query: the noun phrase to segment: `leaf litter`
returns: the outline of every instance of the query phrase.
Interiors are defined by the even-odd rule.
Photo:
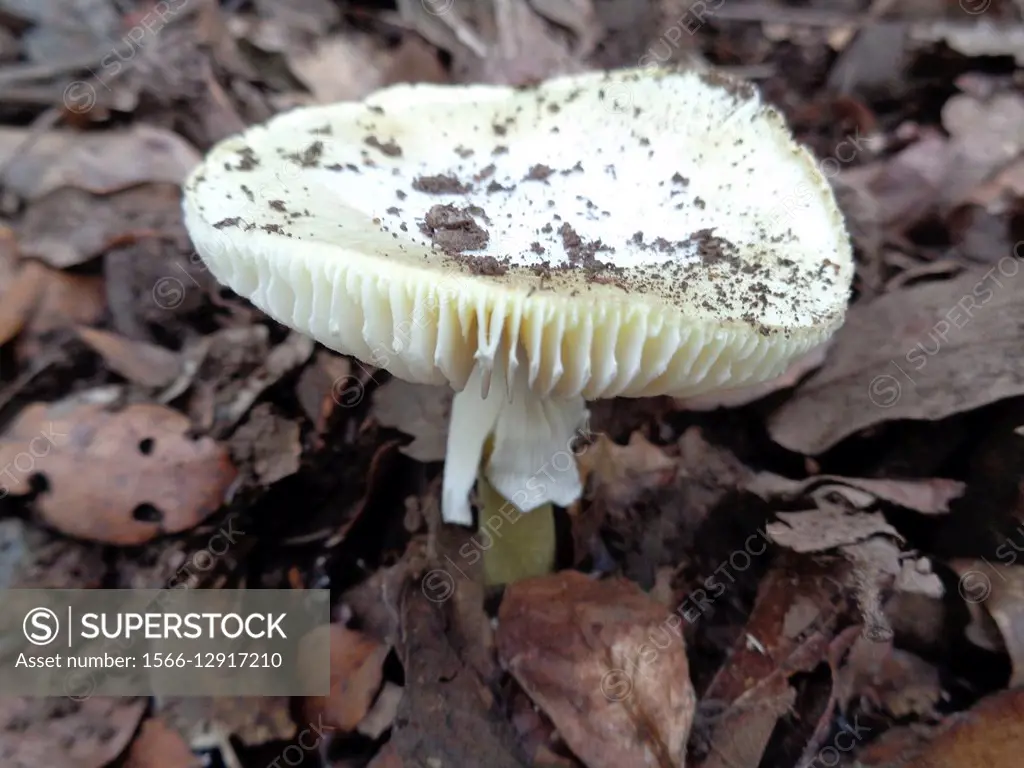
[[[1024,148],[1020,2],[806,3],[749,4],[494,0],[482,3],[204,3],[158,18],[151,3],[28,3],[0,1],[0,86],[5,102],[0,149],[0,584],[6,587],[196,586],[330,587],[335,595],[331,695],[320,699],[93,699],[74,705],[8,698],[0,738],[4,765],[194,765],[211,759],[233,768],[271,765],[304,727],[328,722],[303,762],[335,768],[460,765],[768,767],[831,765],[913,768],[1018,764],[1024,631],[1019,553],[1023,551],[1020,262],[1024,255]],[[585,496],[558,515],[559,572],[489,593],[461,553],[471,538],[439,524],[436,493],[452,396],[445,388],[413,387],[292,334],[218,285],[191,247],[180,219],[180,183],[213,142],[293,106],[353,99],[395,82],[490,82],[526,86],[551,74],[658,62],[705,62],[754,78],[828,170],[858,249],[856,289],[845,328],[773,382],[695,399],[597,402],[579,458]],[[193,555],[224,526],[239,534],[210,572],[189,573]]]

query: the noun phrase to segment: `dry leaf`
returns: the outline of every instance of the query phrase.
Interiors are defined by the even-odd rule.
[[[234,735],[245,744],[256,745],[272,741],[283,741],[293,739],[299,731],[290,713],[288,697],[274,696],[257,697],[162,697],[157,701],[156,714],[172,728],[180,733],[193,748],[199,745],[225,743],[228,736]]]
[[[346,33],[321,38],[311,45],[290,49],[286,54],[289,67],[313,94],[316,103],[331,103],[341,101],[359,101],[384,84],[382,72],[387,63],[386,52],[381,50],[378,41],[369,35]]]
[[[333,624],[323,630],[326,637],[308,637],[309,642],[330,642],[330,694],[325,697],[308,697],[304,702],[305,717],[312,722],[322,721],[326,726],[347,732],[353,731],[367,714],[381,686],[384,661],[390,650],[388,646],[360,632],[348,629],[340,624]]]
[[[302,451],[299,423],[276,415],[270,403],[262,403],[251,411],[250,418],[236,430],[229,441],[236,463],[242,467],[248,467],[255,478],[261,485],[268,486],[299,471]]]
[[[579,456],[581,474],[589,480],[593,496],[600,495],[610,507],[619,508],[627,507],[647,490],[658,487],[662,487],[671,482],[676,473],[676,460],[666,454],[663,449],[650,443],[640,432],[633,432],[626,446],[620,446],[603,434]]]
[[[959,588],[961,597],[973,608],[983,608],[991,618],[1000,635],[1002,647],[1009,655],[1014,669],[1008,687],[1024,687],[1024,566],[995,564],[984,561],[968,561],[958,560],[950,563],[960,575]]]
[[[926,24],[915,24],[910,26],[910,37],[916,41],[927,42],[944,41],[952,48],[969,57],[1011,55],[1016,58],[1018,65],[1024,66],[1024,25],[1016,24],[997,24],[985,18],[973,23],[960,23],[945,21],[937,21]],[[988,5],[977,4],[977,7],[987,8]]]
[[[1024,393],[1024,338],[1017,329],[1024,324],[1024,285],[1020,261],[1008,253],[995,266],[971,271],[955,280],[929,284],[887,294],[872,302],[853,305],[824,366],[794,393],[793,398],[771,415],[768,426],[773,439],[790,450],[810,454],[820,453],[860,430],[893,419],[937,420]]]
[[[491,628],[482,606],[482,591],[463,577],[439,568],[427,573],[419,584],[408,582],[401,587],[398,608],[401,626],[398,648],[405,675],[405,688],[390,741],[399,757],[411,766],[430,765],[455,766],[486,765],[490,768],[521,768],[514,732],[499,709],[489,686],[471,659],[482,656],[491,667],[496,666],[481,635]],[[412,557],[422,558],[422,549],[417,547]],[[460,540],[469,540],[464,531],[459,534]]]
[[[147,699],[132,697],[91,697],[83,701],[74,701],[64,698],[34,699],[6,696],[0,698],[0,763],[6,768],[40,768],[44,766],[64,768],[102,768],[115,759],[128,744],[147,706]]]
[[[881,533],[899,537],[897,530],[887,523],[882,513],[871,513],[859,511],[849,512],[839,505],[830,504],[817,509],[798,512],[776,512],[782,523],[770,523],[767,527],[767,532],[772,541],[800,553],[819,552],[859,542]]]
[[[1017,688],[1000,692],[981,700],[971,710],[948,717],[937,731],[921,745],[922,749],[915,757],[888,763],[869,763],[874,768],[1018,768],[1024,748],[1024,729],[1020,726],[1024,718],[1024,689]]]
[[[33,261],[26,261],[0,297],[0,346],[8,342],[20,333],[33,310],[45,284],[46,270],[41,264]]]
[[[953,155],[942,188],[942,199],[947,206],[952,207],[960,204],[972,194],[976,188],[1000,170],[1008,166],[1024,149],[1024,98],[1012,91],[1005,91],[984,99],[968,94],[957,94],[948,99],[942,108],[942,123],[953,137],[951,148]]]
[[[279,344],[270,349],[262,363],[246,378],[242,385],[232,392],[230,401],[217,407],[215,434],[224,435],[242,419],[263,392],[291,371],[304,364],[311,356],[316,344],[309,336],[293,331]]]
[[[74,187],[62,187],[29,204],[17,227],[23,254],[40,259],[52,267],[62,269],[84,263],[99,256],[116,243],[124,243],[132,238],[162,236],[169,240],[178,237],[181,217],[180,190],[173,184],[146,184],[102,197]],[[180,239],[183,249],[186,241]]]
[[[0,163],[12,162],[5,175],[5,187],[24,198],[36,199],[62,186],[71,186],[99,194],[105,194],[148,182],[162,182],[181,185],[188,173],[200,162],[200,154],[181,137],[163,128],[136,123],[129,128],[98,133],[80,133],[69,130],[52,131],[41,135],[28,152],[24,152],[15,159],[12,154],[20,151],[32,129],[1,127],[0,132]]]
[[[403,694],[403,688],[390,682],[386,681],[371,708],[357,727],[358,732],[376,741],[394,722]]]
[[[145,721],[129,751],[124,768],[202,768],[202,762],[192,751],[179,732],[170,728],[161,718],[153,718]]]
[[[197,524],[221,505],[236,474],[226,450],[209,438],[191,439],[189,419],[174,410],[151,404],[135,404],[115,413],[106,410],[103,404],[70,400],[49,404],[37,403],[27,406],[0,437],[0,466],[9,467],[10,493],[21,494],[31,491],[33,475],[44,476],[48,489],[34,501],[44,521],[70,536],[120,545],[137,545],[163,534],[179,532]]]
[[[71,540],[12,517],[0,520],[0,589],[91,589],[100,587],[107,569],[101,548],[94,544]],[[0,485],[0,499],[4,495]]]
[[[418,461],[425,462],[444,461],[451,410],[454,393],[450,387],[432,386],[412,384],[400,379],[394,378],[374,390],[371,413],[382,426],[397,429],[414,437],[413,442],[401,448],[401,452]]]
[[[716,719],[709,752],[698,768],[753,768],[759,764],[780,717],[786,716],[797,694],[789,682],[790,675],[814,669],[827,656],[833,629],[845,606],[841,596],[844,566],[836,567],[821,563],[797,562],[790,556],[761,579],[754,608],[744,630],[735,643],[724,666],[719,669],[704,695],[705,700],[713,701],[725,709]]]
[[[370,763],[365,768],[403,768],[403,762],[391,742],[387,742],[380,750]]]
[[[111,370],[128,380],[146,387],[157,388],[167,386],[179,376],[181,369],[181,362],[176,354],[162,347],[140,341],[134,341],[106,331],[84,327],[75,328],[78,337],[100,355]]]
[[[942,478],[932,478],[921,480],[878,479],[870,478],[849,478],[832,475],[818,475],[802,480],[793,480],[767,472],[757,474],[744,488],[768,501],[773,497],[796,498],[805,494],[809,489],[825,482],[836,483],[863,491],[876,498],[925,514],[948,513],[950,501],[961,496],[966,488],[966,483]]]
[[[500,607],[497,638],[499,657],[528,695],[550,718],[569,747],[590,768],[645,766],[663,768],[682,765],[695,707],[680,619],[625,579],[596,581],[574,570],[556,574],[510,584]]]
[[[870,232],[873,225],[897,226],[901,230],[920,220],[935,207],[950,165],[953,151],[947,138],[937,130],[925,133],[919,140],[887,159],[844,170],[837,178],[838,188],[855,195],[858,205],[857,223],[862,231]]]

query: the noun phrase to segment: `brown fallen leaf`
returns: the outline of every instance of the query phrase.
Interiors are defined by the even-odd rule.
[[[252,476],[263,486],[268,486],[299,471],[302,451],[300,428],[296,421],[277,415],[270,403],[262,403],[253,409],[248,420],[239,427],[228,441],[235,461],[243,472]]]
[[[20,333],[34,309],[45,284],[46,271],[42,265],[33,261],[25,261],[15,276],[7,285],[6,289],[0,297],[0,346],[8,342]]]
[[[383,86],[401,83],[430,83],[441,84],[449,82],[448,74],[438,55],[439,51],[414,32],[403,35],[399,44],[391,52],[392,58],[383,76]]]
[[[35,403],[27,406],[0,436],[0,466],[8,468],[9,492],[23,495],[31,490],[33,476],[44,476],[48,488],[34,502],[44,522],[71,536],[118,545],[138,545],[160,535],[188,530],[217,509],[223,502],[236,473],[225,448],[207,437],[196,439],[189,437],[190,422],[182,414],[160,405],[136,404],[117,412],[107,411],[104,404],[78,398],[54,403]]]
[[[358,725],[356,731],[374,740],[378,739],[394,722],[403,694],[403,688],[389,681],[385,681],[384,685],[370,709]]]
[[[573,570],[547,576],[520,581],[509,586],[499,609],[497,639],[499,658],[528,695],[550,718],[569,747],[590,768],[629,766],[683,766],[687,741],[695,709],[695,695],[690,681],[681,619],[624,579],[595,580]]]
[[[925,514],[949,513],[949,502],[963,494],[966,483],[942,478],[915,480],[852,478],[830,475],[818,475],[802,480],[793,480],[767,472],[757,474],[744,488],[768,501],[773,497],[794,498],[804,495],[811,489],[823,483],[835,483],[863,491],[876,498]]]
[[[331,103],[339,101],[359,101],[384,84],[383,72],[389,60],[388,52],[384,50],[377,39],[371,35],[348,32],[340,34],[322,37],[313,44],[290,47],[285,54],[289,67],[296,76],[313,94],[315,103]]]
[[[378,752],[365,768],[403,768],[403,762],[391,742],[387,742]]]
[[[73,187],[61,187],[30,203],[17,227],[22,253],[29,257],[38,258],[54,268],[63,269],[84,263],[99,256],[113,245],[135,237],[161,235],[169,239],[179,236],[174,224],[180,220],[179,189],[175,184],[145,184],[108,195],[98,195]]]
[[[752,474],[729,450],[706,441],[699,427],[690,427],[674,445],[659,449],[634,432],[629,445],[624,447],[599,441],[585,450],[579,459],[585,476],[591,451],[604,445],[609,452],[603,456],[600,450],[595,453],[596,465],[602,470],[593,472],[588,497],[592,502],[584,514],[574,514],[573,532],[577,555],[595,552],[597,528],[613,537],[626,560],[624,574],[649,590],[659,566],[679,564],[681,559],[689,557],[689,547],[696,532],[719,503],[749,480]],[[600,487],[596,485],[602,477],[608,477],[608,483]]]
[[[106,311],[106,297],[102,277],[77,274],[47,268],[43,288],[38,303],[27,324],[25,331],[27,336],[37,338],[51,331],[72,326],[76,324],[88,325],[99,322]],[[29,346],[22,343],[21,347]]]
[[[405,685],[390,743],[403,763],[413,766],[449,765],[454,766],[485,765],[497,768],[520,768],[523,764],[513,731],[500,711],[491,689],[468,659],[480,650],[472,644],[479,639],[469,636],[461,629],[463,602],[455,593],[474,592],[459,573],[436,568],[425,574],[421,581],[403,584],[398,609],[401,626],[398,648],[405,675]],[[482,592],[477,607],[482,614]]]
[[[841,707],[845,711],[850,701],[862,698],[898,719],[914,716],[936,719],[937,715],[935,708],[944,695],[938,669],[913,653],[893,647],[892,641],[879,642],[871,640],[861,634],[855,640],[844,665],[838,671]]]
[[[958,587],[960,595],[967,603],[972,612],[981,609],[987,612],[998,631],[1001,641],[999,650],[1004,650],[1009,655],[1013,671],[1008,687],[1024,687],[1024,566],[997,564],[979,560],[954,560],[950,564],[960,576]]]
[[[652,444],[639,432],[634,432],[625,446],[618,445],[603,434],[598,436],[596,441],[580,454],[578,461],[582,477],[591,479],[589,483],[592,495],[601,497],[610,507],[617,508],[627,507],[647,490],[663,486],[671,482],[676,473],[676,461],[661,448]]]
[[[927,738],[908,740],[901,749],[891,749],[878,760],[862,755],[857,756],[866,768],[1018,768],[1024,747],[1024,729],[1020,726],[1024,718],[1024,689],[1016,688],[987,696],[969,710],[949,717],[937,728],[931,730]]]
[[[390,647],[360,632],[348,629],[340,624],[333,624],[323,630],[326,637],[309,638],[310,642],[327,641],[330,645],[330,694],[325,697],[307,697],[303,703],[304,716],[312,722],[322,722],[328,727],[346,732],[353,731],[366,716],[381,686],[384,661],[390,651]]]
[[[812,670],[825,659],[832,641],[834,628],[847,607],[841,582],[848,567],[838,563],[796,561],[792,555],[785,555],[760,583],[754,607],[746,626],[734,645],[726,663],[716,674],[704,695],[704,700],[715,702],[725,710],[716,720],[707,747],[707,756],[696,764],[701,768],[756,768],[780,717],[786,714],[795,699],[795,691],[788,681],[793,674]]]
[[[239,387],[233,388],[230,393],[224,392],[219,393],[218,400],[228,400],[222,406],[219,402],[215,414],[215,423],[211,432],[218,436],[225,436],[245,415],[263,392],[291,371],[305,363],[313,353],[315,342],[309,337],[293,331],[279,344],[271,348],[258,367],[249,374]]]
[[[143,723],[138,735],[132,744],[126,759],[124,768],[201,768],[202,762],[192,751],[179,732],[171,728],[160,718],[150,718]]]
[[[851,512],[836,504],[829,504],[814,510],[775,513],[783,522],[768,524],[767,529],[768,536],[775,542],[799,553],[819,552],[863,541],[877,534],[886,534],[899,538],[899,533],[885,519],[882,514],[857,511]]]
[[[947,208],[958,206],[973,193],[975,189],[1008,165],[1024,150],[1024,97],[1010,89],[983,99],[973,94],[959,93],[949,98],[942,107],[942,122],[953,138],[951,145],[953,156],[942,186],[942,200]]]
[[[317,440],[320,441],[330,419],[337,407],[351,407],[361,402],[364,391],[362,380],[352,374],[352,365],[349,359],[322,349],[316,352],[312,364],[305,367],[300,375],[296,388],[296,396],[302,409],[314,426]]]
[[[912,225],[923,218],[936,207],[952,158],[953,151],[947,138],[938,130],[924,132],[917,141],[890,158],[845,170],[837,178],[840,188],[855,195],[858,201],[858,227],[865,232],[870,232],[872,222],[886,226],[897,226],[901,230]]]
[[[176,354],[164,348],[146,342],[130,340],[116,334],[97,329],[79,326],[75,330],[80,339],[100,355],[111,370],[128,380],[145,387],[158,388],[166,386],[176,379],[181,371],[181,361]]]
[[[951,48],[969,57],[1011,55],[1015,57],[1019,66],[1024,66],[1024,25],[1016,24],[1000,24],[986,18],[967,24],[941,20],[911,25],[909,31],[912,39],[919,42],[945,41]],[[987,10],[987,6],[974,6]]]
[[[39,768],[43,766],[59,766],[63,768],[103,768],[116,758],[128,744],[147,706],[146,698],[130,697],[91,697],[83,701],[75,701],[64,698],[34,699],[6,696],[0,698],[0,763],[6,768]]]
[[[789,449],[807,454],[818,454],[858,431],[883,422],[898,419],[936,420],[1024,393],[1024,338],[1017,331],[1024,322],[1024,280],[1019,259],[1007,252],[995,266],[973,270],[954,280],[922,285],[884,295],[877,300],[853,305],[824,366],[794,393],[794,397],[771,415],[768,425],[772,439]]]
[[[22,198],[36,199],[62,186],[71,186],[99,194],[106,194],[147,182],[162,182],[181,185],[188,173],[200,162],[200,153],[181,137],[165,129],[136,122],[130,128],[94,133],[80,133],[69,130],[50,131],[37,138],[31,150],[14,159],[11,154],[20,150],[32,129],[0,127],[0,163],[12,162],[5,174],[5,187]]]
[[[450,387],[431,386],[409,383],[396,377],[374,390],[371,414],[383,426],[397,429],[414,437],[413,442],[401,448],[401,452],[417,461],[426,462],[443,461],[445,456],[452,401],[454,393]]]

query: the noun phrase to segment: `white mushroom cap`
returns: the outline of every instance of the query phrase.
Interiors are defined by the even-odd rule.
[[[523,509],[579,495],[579,476],[546,484],[539,500],[516,501],[513,495],[538,468],[529,464],[563,446],[586,413],[582,400],[616,396],[688,395],[761,381],[782,374],[788,362],[829,337],[843,320],[853,273],[851,247],[832,191],[809,153],[795,143],[781,117],[746,83],[699,71],[624,71],[562,77],[528,89],[488,86],[394,86],[364,101],[294,110],[218,144],[186,183],[185,216],[193,241],[215,276],[276,319],[331,347],[413,382],[452,385],[457,391],[447,464],[465,464],[490,433],[497,438],[487,473],[497,489]],[[476,476],[446,479],[446,518],[466,520],[469,505],[455,500]],[[548,436],[531,451],[510,446],[540,432]],[[453,443],[466,443],[466,455],[454,463]],[[497,373],[501,392],[488,397]],[[457,431],[484,432],[469,440]]]

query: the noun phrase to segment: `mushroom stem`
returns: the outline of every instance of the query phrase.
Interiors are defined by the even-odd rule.
[[[555,564],[556,538],[553,507],[549,502],[526,513],[520,513],[487,479],[483,471],[478,474],[477,494],[480,501],[479,532],[487,534],[489,545],[483,552],[484,577],[486,586],[496,586],[552,572]],[[513,518],[507,513],[510,509],[519,514]]]
[[[444,522],[466,525],[473,524],[468,494],[481,473],[507,504],[496,507],[506,518],[511,514],[524,516],[547,504],[567,506],[580,497],[582,489],[574,448],[588,412],[582,396],[557,398],[541,396],[532,390],[526,365],[506,368],[505,356],[500,354],[491,359],[478,362],[464,387],[453,399],[443,479],[442,510]]]

